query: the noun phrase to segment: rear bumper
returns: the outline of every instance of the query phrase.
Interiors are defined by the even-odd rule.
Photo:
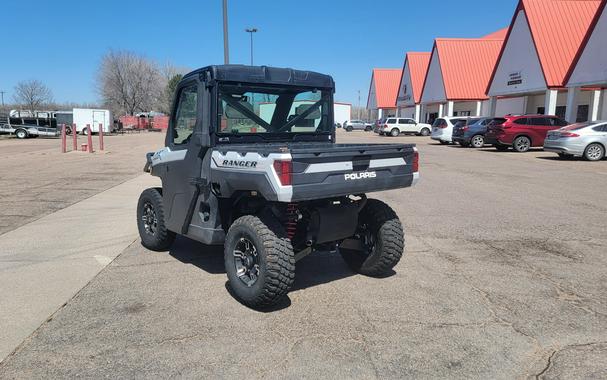
[[[544,150],[547,151],[557,153],[564,153],[573,155],[582,156],[584,152],[584,147],[580,145],[570,144],[565,142],[551,141],[545,141],[544,146]]]
[[[462,143],[470,143],[471,139],[469,137],[461,136],[456,136],[452,137],[452,139],[453,142],[461,144]]]
[[[499,137],[487,135],[485,135],[484,140],[485,140],[485,144],[492,145],[506,145],[508,146],[513,145],[509,142],[506,142],[499,139]]]

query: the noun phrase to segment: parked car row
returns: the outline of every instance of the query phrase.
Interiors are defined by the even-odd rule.
[[[453,144],[458,144],[464,147],[482,148],[487,145],[491,145],[500,151],[505,151],[511,148],[517,152],[526,152],[535,147],[543,147],[545,151],[556,152],[561,158],[576,157],[582,157],[590,161],[598,161],[606,157],[607,145],[607,121],[600,121],[571,124],[556,116],[536,114],[532,115],[508,115],[496,118],[480,117],[438,117],[431,126],[423,123],[416,123],[413,119],[401,118],[388,118],[377,123],[374,131],[380,135],[395,136],[405,133],[410,133],[425,136],[430,135],[432,139],[444,145]]]

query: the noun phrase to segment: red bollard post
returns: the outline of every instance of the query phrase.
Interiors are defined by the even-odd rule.
[[[100,151],[104,151],[104,142],[103,137],[104,139],[103,132],[103,124],[100,123],[99,126],[99,141]]]
[[[92,129],[89,123],[86,126],[87,130],[88,140],[88,147],[89,153],[93,153],[92,134]]]
[[[72,130],[73,144],[73,151],[77,151],[78,150],[77,133],[77,126],[75,122],[74,124],[73,122],[71,132]]]
[[[62,124],[61,127],[61,147],[62,153],[66,153],[67,149],[66,134],[66,128],[65,124]]]

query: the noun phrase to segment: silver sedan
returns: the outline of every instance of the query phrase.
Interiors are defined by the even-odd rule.
[[[548,132],[547,136],[544,143],[544,150],[558,153],[561,158],[574,156],[583,157],[590,161],[597,161],[602,160],[605,156],[607,144],[607,121],[596,121],[594,122],[589,122],[573,124],[559,129]]]

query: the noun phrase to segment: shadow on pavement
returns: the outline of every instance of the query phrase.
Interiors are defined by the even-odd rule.
[[[223,254],[223,246],[208,246],[182,236],[178,236],[172,246],[169,254],[184,264],[191,264],[211,274],[220,274],[225,273]]]
[[[292,291],[304,289],[328,283],[352,276],[357,275],[346,264],[338,253],[320,252],[316,252],[304,258],[296,263],[296,271],[295,282],[291,290]],[[182,236],[178,236],[173,244],[169,254],[176,259],[185,264],[193,265],[211,274],[225,274],[223,251],[223,246],[208,246]],[[395,271],[385,276],[388,277],[394,275]]]

